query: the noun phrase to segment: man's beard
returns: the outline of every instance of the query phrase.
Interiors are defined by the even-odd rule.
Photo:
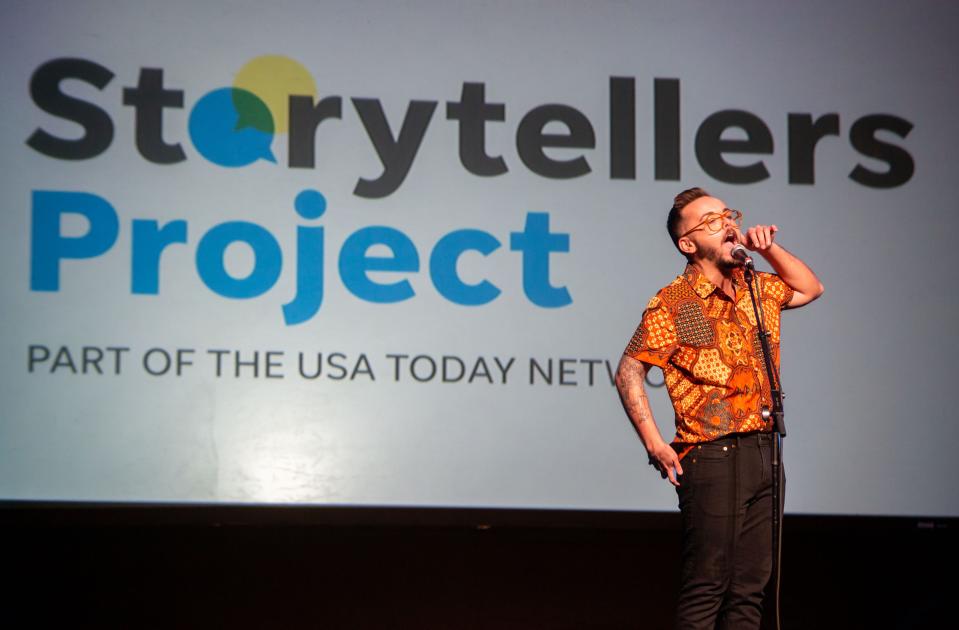
[[[734,270],[736,268],[741,264],[738,261],[731,257],[724,257],[721,245],[719,248],[708,250],[703,252],[702,258],[714,263],[716,267],[725,272]]]
[[[727,259],[720,257],[716,262],[717,267],[724,271],[731,271],[735,269],[740,266],[739,261],[731,258]]]

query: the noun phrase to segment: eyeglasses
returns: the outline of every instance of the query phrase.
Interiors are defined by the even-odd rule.
[[[731,222],[738,227],[741,225],[742,213],[738,210],[726,208],[720,213],[709,213],[704,216],[701,222],[680,236],[682,238],[697,230],[705,228],[709,234],[715,234],[722,230],[727,220]]]

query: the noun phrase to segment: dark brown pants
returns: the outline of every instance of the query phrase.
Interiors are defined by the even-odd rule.
[[[683,474],[677,489],[683,529],[682,580],[677,613],[677,629],[740,629],[759,628],[762,615],[763,592],[771,574],[771,508],[772,504],[771,435],[755,433],[725,438],[696,447],[682,459]]]

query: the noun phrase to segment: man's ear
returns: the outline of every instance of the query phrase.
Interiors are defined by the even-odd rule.
[[[681,252],[687,255],[692,255],[697,251],[697,247],[693,241],[687,237],[683,237],[678,240],[678,246]]]

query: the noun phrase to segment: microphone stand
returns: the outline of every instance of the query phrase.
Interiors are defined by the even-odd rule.
[[[749,292],[757,324],[757,330],[770,389],[772,409],[763,409],[764,418],[772,417],[773,424],[771,458],[772,480],[772,573],[776,626],[780,626],[779,604],[780,582],[780,559],[782,536],[782,464],[781,441],[786,435],[784,420],[783,395],[778,372],[773,363],[769,343],[769,333],[766,329],[763,310],[758,304],[753,285],[755,275],[752,261],[748,256],[744,262],[744,276]]]

